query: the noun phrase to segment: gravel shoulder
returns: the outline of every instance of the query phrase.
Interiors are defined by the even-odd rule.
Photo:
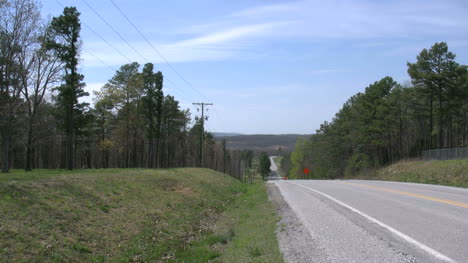
[[[331,262],[326,253],[324,248],[321,248],[317,242],[312,237],[309,231],[308,231],[294,212],[284,200],[276,184],[270,182],[266,184],[270,201],[274,204],[281,219],[278,224],[276,232],[281,252],[282,252],[284,260],[291,263],[310,262]]]

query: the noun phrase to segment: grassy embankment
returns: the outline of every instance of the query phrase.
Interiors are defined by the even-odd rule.
[[[433,184],[452,186],[463,187],[468,188],[468,160],[449,160],[447,161],[403,161],[375,171],[369,173],[365,175],[358,175],[349,179],[368,179],[394,181],[409,182]]]
[[[274,232],[276,228],[277,218],[267,196],[264,183],[245,184],[220,173],[206,169],[187,168],[153,170],[133,169],[83,170],[70,171],[40,170],[29,173],[14,170],[12,174],[0,174],[0,262],[207,262],[282,262]]]

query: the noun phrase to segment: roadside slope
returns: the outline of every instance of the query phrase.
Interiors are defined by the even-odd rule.
[[[235,199],[243,196],[248,190],[247,186],[228,176],[208,169],[185,168],[152,170],[144,169],[121,169],[62,171],[39,170],[32,173],[16,171],[10,175],[0,175],[0,262],[133,262],[178,261],[186,256],[185,251],[189,250],[199,240],[213,232],[213,225],[227,212],[232,208]],[[191,252],[190,258],[196,258],[195,262],[202,262],[219,257],[222,251],[207,249],[198,249]],[[219,238],[211,241],[210,246],[227,241]]]
[[[357,178],[379,180],[409,182],[432,184],[463,187],[468,188],[468,160],[448,160],[446,161],[403,161],[378,170],[366,175],[361,174],[355,177],[350,177],[354,179]]]

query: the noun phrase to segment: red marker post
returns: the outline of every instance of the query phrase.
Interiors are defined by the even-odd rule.
[[[307,168],[304,168],[303,170],[304,174],[304,178],[308,177],[308,176],[310,172],[311,171]]]

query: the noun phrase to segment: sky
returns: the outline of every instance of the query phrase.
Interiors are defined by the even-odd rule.
[[[143,65],[148,62],[155,63],[155,69],[164,73],[164,92],[175,97],[183,108],[190,108],[193,116],[201,114],[191,103],[196,102],[207,102],[215,105],[208,107],[206,129],[212,132],[236,132],[246,134],[284,134],[288,133],[311,134],[325,121],[330,121],[348,98],[387,75],[402,84],[411,82],[407,72],[407,62],[414,62],[418,53],[437,42],[446,41],[450,50],[457,55],[456,62],[468,65],[468,0],[403,0],[399,1],[383,0],[368,1],[354,0],[301,0],[297,1],[275,0],[242,0],[230,1],[208,0],[166,0],[43,0],[43,15],[57,16],[61,14],[64,6],[76,6],[81,15],[83,48],[81,53],[80,70],[85,75],[86,89],[90,94],[104,85],[121,65],[135,61]],[[86,101],[93,102],[92,94]],[[114,5],[112,1],[119,7],[125,16]]]

